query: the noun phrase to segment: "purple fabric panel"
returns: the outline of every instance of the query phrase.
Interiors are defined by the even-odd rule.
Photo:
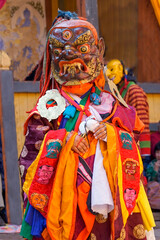
[[[85,159],[85,160],[89,167],[92,172],[93,172],[93,168],[95,155],[93,155],[89,157]]]
[[[90,237],[89,239],[104,240],[111,240],[111,224],[109,218],[106,219],[106,221],[98,222],[97,217],[94,223],[94,225],[91,232]]]
[[[118,105],[116,110],[114,114],[111,119],[112,121],[115,118],[120,118],[124,126],[125,126],[132,132],[135,126],[135,122],[136,114],[135,108],[131,106],[128,107],[130,108],[127,108],[121,105]],[[121,127],[123,126],[119,126],[118,120],[117,122],[118,126]]]
[[[123,226],[123,222],[122,211],[120,202],[119,193],[119,187],[117,187],[116,200],[116,208],[118,209],[115,209],[115,217],[116,215],[114,222],[115,235],[115,239],[118,239],[120,235],[121,230]]]
[[[29,167],[36,158],[38,154],[41,144],[45,135],[51,128],[47,122],[44,118],[40,118],[35,115],[33,115],[30,119],[28,123],[27,133],[26,134],[25,138],[25,142],[19,158],[19,164],[21,171],[21,182],[22,186],[23,186],[28,167]],[[23,192],[23,199],[25,200],[25,204],[27,200]]]
[[[41,144],[46,133],[49,128],[50,127],[44,128],[43,128],[44,126],[42,121],[41,120],[41,119],[34,121],[35,120],[31,118],[28,124],[27,135],[26,133],[25,142],[22,151],[19,158],[19,165],[23,165],[25,168],[26,171],[28,168],[35,159],[39,151]],[[23,179],[25,178],[25,174],[24,173]]]
[[[93,167],[95,155],[93,155],[91,156],[86,159],[85,160],[89,167],[92,172],[93,172]],[[84,180],[81,175],[78,174],[77,177],[77,188]]]
[[[77,208],[76,215],[75,228],[74,233],[73,240],[76,240],[81,231],[85,228],[85,224],[81,214],[78,205]]]

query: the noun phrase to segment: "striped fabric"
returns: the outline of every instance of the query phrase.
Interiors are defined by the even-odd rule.
[[[127,103],[128,104],[136,108],[137,114],[142,121],[144,123],[145,127],[141,135],[140,136],[139,141],[141,153],[141,156],[145,156],[150,155],[151,148],[150,143],[150,139],[149,120],[149,107],[146,94],[143,90],[143,89],[133,82],[134,83],[130,85],[124,97],[124,99]],[[128,82],[128,84],[130,83],[132,82]],[[125,89],[124,90],[125,92]]]

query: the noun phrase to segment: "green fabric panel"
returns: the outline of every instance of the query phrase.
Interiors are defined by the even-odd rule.
[[[124,98],[128,90],[131,85],[135,85],[135,83],[131,81],[129,82],[128,83],[127,87],[123,90],[121,94],[122,98]],[[119,88],[119,92],[125,84],[125,81],[124,83],[120,89]]]
[[[95,87],[95,93],[99,95],[100,95],[101,91],[102,90],[98,89],[98,87]]]
[[[80,112],[77,110],[75,114],[74,118],[70,118],[67,122],[65,128],[67,131],[67,132],[71,132],[69,131],[74,130],[78,117]],[[89,95],[90,93],[90,92],[80,101],[80,105],[86,106],[85,105],[86,103]]]
[[[140,141],[139,144],[140,144],[140,148],[150,148],[150,144],[151,146],[150,141]]]
[[[66,122],[65,128],[67,131],[68,132],[69,132],[74,129],[76,123],[79,115],[79,111],[76,111],[74,118],[72,118],[68,119],[67,124]]]
[[[20,232],[20,237],[21,235],[24,239],[25,238],[29,240],[32,240],[33,238],[33,236],[31,234],[31,228],[32,228],[25,220],[26,215],[28,211],[30,203],[29,205],[29,201],[28,200],[25,212],[22,223],[21,231]]]
[[[78,109],[75,114],[74,118],[67,119],[69,120],[67,122],[65,128],[67,131],[68,132],[72,131],[73,130],[74,130],[77,120],[79,116],[80,111],[79,113]],[[90,90],[87,95],[80,101],[80,105],[86,106],[85,105],[90,94]],[[101,90],[98,89],[98,87],[95,87],[95,92],[98,96],[99,94],[100,96]]]

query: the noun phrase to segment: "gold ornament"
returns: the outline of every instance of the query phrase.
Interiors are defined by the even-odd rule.
[[[119,214],[118,205],[115,205],[115,209],[114,212],[115,210],[114,216],[114,220],[116,220],[117,219]]]
[[[107,221],[107,218],[103,217],[105,216],[101,214],[97,214],[96,217],[96,221],[99,223],[103,223]]]
[[[54,38],[52,34],[50,37],[49,35],[49,41],[52,46],[52,47],[56,48],[60,48],[64,47],[64,44],[55,38]]]
[[[89,240],[96,240],[97,239],[94,233],[91,233],[89,237]]]
[[[125,228],[123,227],[122,227],[120,235],[120,239],[125,240],[126,234]]]
[[[88,43],[89,40],[91,35],[91,31],[89,30],[87,31],[81,35],[75,40],[74,45],[77,45],[75,46],[80,45],[86,43]]]
[[[141,224],[139,224],[135,226],[133,230],[133,234],[135,238],[140,239],[144,239],[145,237],[145,230],[143,225]]]

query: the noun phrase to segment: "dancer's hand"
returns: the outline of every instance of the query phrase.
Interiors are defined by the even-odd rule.
[[[72,148],[72,150],[79,154],[83,154],[88,150],[89,146],[87,141],[82,137],[78,135],[75,137],[75,138]]]
[[[95,131],[94,129],[94,134],[95,138],[101,140],[105,140],[106,142],[107,136],[107,129],[105,123],[102,123],[97,126],[99,127],[96,127]]]

